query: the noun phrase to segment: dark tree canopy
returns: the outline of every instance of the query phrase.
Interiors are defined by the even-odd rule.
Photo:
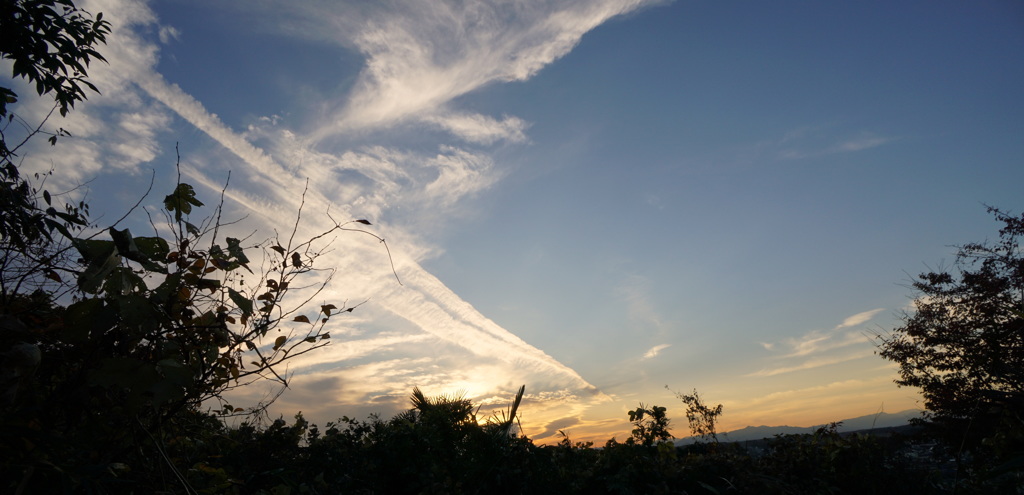
[[[1008,406],[1019,411],[1024,384],[1024,256],[1019,242],[1024,233],[1024,214],[1018,217],[989,206],[988,210],[1002,225],[998,240],[959,245],[954,270],[929,272],[919,275],[912,285],[917,294],[914,311],[904,316],[904,325],[887,337],[881,337],[880,356],[900,364],[898,385],[920,388],[928,411],[935,417],[950,419],[969,419],[993,406]]]
[[[61,115],[66,115],[76,102],[87,98],[83,85],[94,91],[99,90],[87,80],[87,69],[92,60],[106,61],[94,47],[105,42],[110,26],[99,13],[94,20],[90,14],[77,8],[71,0],[6,0],[0,3],[0,58],[13,60],[13,77],[23,77],[36,85],[38,95],[53,94]],[[8,88],[0,87],[0,118],[6,114],[6,104],[16,101],[16,95]]]
[[[5,0],[0,3],[0,59],[12,60],[12,78],[24,78],[34,84],[38,94],[52,96],[61,115],[65,117],[75,103],[86,98],[85,88],[99,92],[87,78],[87,70],[92,60],[106,61],[95,48],[105,42],[111,26],[99,13],[94,19],[89,13],[79,9],[69,0]],[[87,212],[85,204],[55,206],[48,192],[41,192],[46,208],[38,207],[37,191],[22,176],[14,160],[17,149],[40,131],[30,132],[21,143],[8,143],[4,132],[15,115],[8,112],[7,105],[17,101],[17,94],[11,89],[0,85],[0,208],[4,213],[0,219],[0,249],[11,247],[25,254],[29,245],[51,242],[55,230],[69,238],[70,231],[84,226]],[[55,143],[58,135],[68,135],[61,129],[49,138],[51,144]]]

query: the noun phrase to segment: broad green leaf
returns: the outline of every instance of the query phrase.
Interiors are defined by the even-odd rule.
[[[114,299],[115,305],[119,318],[121,330],[127,336],[137,335],[141,338],[147,337],[158,329],[160,314],[151,302],[141,294],[127,294]]]
[[[142,258],[142,253],[135,244],[129,229],[119,230],[112,227],[109,230],[110,235],[120,255],[132,260],[137,261]]]
[[[248,263],[249,259],[244,255],[244,249],[240,245],[241,240],[234,238],[228,237],[226,241],[228,245],[228,252],[231,257],[235,259],[238,263],[243,264]]]
[[[83,226],[87,225],[86,219],[81,215],[77,213],[71,214],[73,213],[55,212],[55,215],[66,222],[71,225],[78,225]]]
[[[177,185],[173,193],[165,197],[164,202],[165,209],[175,214],[175,220],[180,221],[183,215],[187,215],[191,213],[193,206],[203,206],[203,203],[196,198],[194,189],[191,185],[182,183]]]
[[[117,254],[113,242],[93,240],[76,240],[75,245],[87,261],[87,266],[78,279],[78,285],[83,292],[90,293],[95,293],[99,290],[107,276],[120,264],[120,258]]]
[[[141,373],[145,363],[134,358],[116,357],[114,358],[106,358],[102,360],[99,368],[91,371],[88,376],[88,380],[90,384],[106,387],[129,387],[140,383],[145,377]]]
[[[236,306],[242,311],[244,315],[248,316],[253,314],[253,303],[252,301],[233,289],[228,288],[229,297]]]
[[[167,276],[164,280],[153,292],[153,296],[155,301],[165,302],[169,300],[177,294],[179,290],[182,278],[180,273],[174,273]]]
[[[69,238],[73,237],[69,230],[61,223],[56,221],[49,218],[44,218],[43,220],[45,225],[51,230],[56,230],[61,233],[64,237]],[[43,232],[49,238],[50,238],[49,233]]]
[[[134,241],[139,250],[151,260],[159,262],[164,262],[170,252],[169,243],[161,237],[136,237]]]
[[[130,269],[125,267],[117,266],[110,271],[103,281],[103,291],[109,295],[123,295],[131,293],[140,293],[147,290],[146,285],[142,278],[137,275]]]
[[[179,400],[185,397],[185,388],[182,386],[167,380],[160,380],[151,384],[147,391],[150,394],[155,405],[160,405]]]
[[[174,359],[168,358],[162,360],[157,363],[157,369],[167,381],[177,386],[186,387],[192,385],[195,380],[195,376],[192,369]]]
[[[104,258],[117,250],[112,241],[89,239],[76,239],[72,242],[74,246],[88,263],[97,258]]]
[[[63,326],[61,334],[61,338],[69,342],[77,342],[87,340],[94,328],[98,333],[102,333],[113,327],[117,321],[116,310],[106,305],[102,299],[96,298],[87,298],[69,305],[64,316],[65,322],[74,322]]]
[[[275,342],[273,348],[275,351],[279,349],[284,345],[287,340],[287,336],[280,336],[275,339]]]
[[[310,320],[304,315],[299,315],[294,318],[293,321],[299,322],[310,323]]]
[[[197,281],[195,285],[197,289],[201,290],[205,289],[210,291],[212,293],[221,287],[221,283],[219,280],[203,278]]]

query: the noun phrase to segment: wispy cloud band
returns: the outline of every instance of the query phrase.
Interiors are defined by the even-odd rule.
[[[308,134],[285,126],[274,116],[256,119],[244,130],[233,129],[201,102],[155,70],[159,50],[156,39],[166,42],[190,33],[162,25],[143,1],[97,0],[84,5],[93,12],[104,12],[114,23],[117,48],[109,53],[110,67],[95,71],[105,96],[75,112],[84,127],[119,114],[117,128],[138,138],[137,146],[120,150],[87,133],[77,142],[91,151],[77,155],[83,174],[107,171],[111,156],[124,155],[124,167],[134,168],[157,157],[173,114],[210,138],[231,156],[195,157],[181,167],[193,182],[220,191],[225,167],[236,169],[227,196],[230,211],[249,216],[245,228],[265,228],[282,223],[281,211],[296,212],[307,177],[306,207],[318,212],[330,207],[340,215],[373,215],[376,229],[387,235],[403,285],[394,282],[377,243],[340,237],[339,246],[320,260],[344,273],[347,291],[371,296],[373,302],[359,308],[365,320],[390,321],[401,330],[355,338],[291,363],[291,374],[304,377],[300,388],[330,397],[329,404],[353,401],[395,405],[409,384],[463,386],[486,398],[519,381],[529,381],[530,398],[560,417],[579,415],[592,403],[608,399],[575,371],[486,318],[417,263],[432,250],[423,240],[422,222],[400,221],[410,210],[438,222],[467,198],[486,190],[501,176],[492,158],[480,151],[440,142],[433,153],[367,142],[351,148],[333,149],[319,145],[318,138],[357,128],[381,128],[411,119],[440,128],[469,145],[526,142],[526,123],[515,117],[494,118],[451,108],[452,99],[493,82],[525,79],[570,50],[585,32],[614,16],[637,8],[643,1],[515,4],[475,2],[462,9],[445,2],[410,2],[402,15],[386,15],[374,8],[360,9],[367,17],[347,42],[366,55],[366,65],[353,92],[324,105],[337,108],[324,123],[299,122],[299,128],[322,128],[324,134]],[[328,219],[307,214],[303,231],[311,234],[329,227]],[[318,26],[325,31],[338,11],[332,10]],[[430,347],[444,350],[445,355],[415,355]],[[342,300],[345,295],[333,290],[321,297]],[[438,41],[455,33],[455,45]],[[285,398],[280,407],[295,405]],[[244,393],[255,399],[256,389]]]

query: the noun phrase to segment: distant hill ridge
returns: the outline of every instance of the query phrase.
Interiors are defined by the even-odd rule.
[[[913,418],[920,417],[921,411],[912,409],[894,413],[879,413],[843,420],[838,430],[840,432],[846,432],[902,426],[906,425]],[[825,424],[823,424],[807,427],[781,426],[748,426],[740,429],[718,434],[719,442],[732,442],[756,440],[772,437],[778,434],[810,434]],[[677,446],[697,442],[697,437],[686,437],[676,441]]]

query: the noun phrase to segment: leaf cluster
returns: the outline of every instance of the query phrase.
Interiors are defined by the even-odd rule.
[[[667,408],[659,406],[646,407],[642,402],[637,409],[628,411],[629,419],[634,427],[627,442],[648,446],[667,441],[674,438],[669,431],[670,421],[667,416]]]
[[[88,13],[76,7],[71,0],[11,0],[0,3],[0,58],[12,60],[13,78],[23,77],[34,84],[38,95],[52,94],[61,115],[66,116],[75,103],[86,98],[86,88],[95,92],[99,91],[87,78],[87,70],[93,60],[106,61],[95,47],[106,42],[111,27],[109,22],[104,20],[101,12],[94,18]],[[6,104],[16,102],[17,95],[8,88],[0,88],[0,117],[7,116]]]

